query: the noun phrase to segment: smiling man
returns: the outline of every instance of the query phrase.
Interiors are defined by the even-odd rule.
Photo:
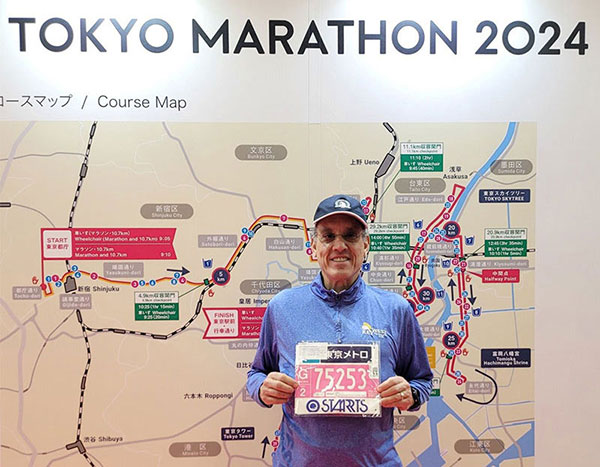
[[[366,285],[361,276],[361,267],[366,258],[370,243],[365,215],[359,202],[354,197],[335,195],[322,201],[317,208],[314,218],[315,227],[312,246],[321,271],[311,284],[282,291],[271,300],[264,315],[258,350],[248,375],[247,388],[254,399],[263,407],[282,404],[283,414],[281,425],[280,444],[273,457],[273,464],[279,466],[397,466],[401,464],[393,443],[393,410],[416,410],[429,398],[432,377],[420,329],[410,304],[400,295]],[[362,418],[348,414],[300,416],[294,411],[294,395],[299,385],[295,379],[296,346],[305,342],[339,345],[367,343],[379,349],[379,366],[377,370],[381,383],[376,388],[381,406],[381,416]]]

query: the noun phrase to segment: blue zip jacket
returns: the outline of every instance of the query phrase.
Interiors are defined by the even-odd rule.
[[[259,388],[269,372],[278,371],[295,379],[295,355],[296,343],[304,341],[338,343],[380,342],[380,382],[396,375],[402,376],[419,392],[421,404],[429,399],[432,376],[420,328],[409,303],[400,295],[369,286],[359,277],[350,288],[340,293],[324,288],[320,273],[311,284],[282,291],[271,299],[263,318],[258,349],[247,379],[247,388],[254,400],[264,407],[268,407],[259,399]],[[294,396],[282,405],[283,413],[279,446],[273,457],[273,466],[397,466],[401,464],[393,443],[393,408],[382,408],[382,417],[370,418],[336,416],[326,417],[296,416],[294,412]]]

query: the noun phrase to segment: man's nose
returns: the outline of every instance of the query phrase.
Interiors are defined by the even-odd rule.
[[[332,243],[332,247],[337,250],[342,250],[346,248],[347,247],[346,243],[343,239],[343,235],[339,234],[337,235],[336,235],[334,240]]]

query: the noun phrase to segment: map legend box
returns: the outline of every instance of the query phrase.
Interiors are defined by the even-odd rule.
[[[400,147],[401,163],[400,167],[402,172],[443,172],[443,143],[405,142],[407,143],[401,143]]]
[[[408,251],[410,247],[409,234],[409,223],[374,223],[369,225],[370,245],[370,251],[374,252],[403,251]]]
[[[523,257],[527,256],[527,229],[523,228],[486,228],[484,232],[485,257]]]
[[[163,320],[168,321],[179,319],[179,293],[174,291],[154,291],[152,292],[134,292],[135,302],[134,308],[135,310],[135,321],[159,321]]]

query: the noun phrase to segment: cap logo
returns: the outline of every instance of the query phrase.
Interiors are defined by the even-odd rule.
[[[335,208],[344,209],[350,209],[351,207],[350,202],[345,199],[342,198],[335,201],[334,205]]]

